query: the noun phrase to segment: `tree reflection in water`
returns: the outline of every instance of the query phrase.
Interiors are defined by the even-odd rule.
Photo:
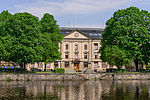
[[[150,81],[140,81],[136,80],[134,81],[37,81],[31,82],[33,81],[25,82],[14,81],[10,82],[0,82],[0,99],[7,100],[150,100],[149,94],[150,88]]]

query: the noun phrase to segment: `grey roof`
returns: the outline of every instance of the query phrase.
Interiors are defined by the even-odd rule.
[[[104,28],[80,28],[66,27],[60,27],[60,29],[63,35],[66,35],[70,33],[71,32],[75,31],[76,30],[86,35],[87,36],[91,37],[93,39],[101,39],[101,36],[104,31]]]

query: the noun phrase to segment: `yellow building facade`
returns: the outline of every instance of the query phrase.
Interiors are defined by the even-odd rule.
[[[93,70],[102,71],[106,71],[106,68],[110,68],[113,67],[108,65],[100,59],[99,49],[101,45],[100,46],[100,42],[101,36],[104,31],[104,29],[98,28],[75,28],[77,29],[65,27],[61,27],[62,35],[63,33],[64,37],[62,41],[59,45],[61,54],[61,60],[57,60],[56,62],[47,64],[47,68],[45,69],[50,70],[56,68],[65,68],[66,72],[75,71],[85,71],[85,72],[89,69],[95,71]],[[32,68],[37,68],[43,70],[44,70],[44,68],[45,64],[41,62],[42,63],[38,63],[32,64],[27,65],[27,69],[29,70]]]

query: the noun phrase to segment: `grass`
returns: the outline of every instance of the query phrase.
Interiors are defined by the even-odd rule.
[[[43,71],[41,72],[34,72],[37,73],[41,73],[39,74],[44,73],[55,73],[51,71]]]
[[[138,74],[143,72],[129,72],[125,71],[123,72],[116,72],[118,73],[122,74],[120,73],[125,74]]]
[[[142,72],[125,72],[123,73],[130,74],[138,74]]]

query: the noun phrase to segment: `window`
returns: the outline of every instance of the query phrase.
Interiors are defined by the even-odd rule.
[[[65,58],[68,59],[69,57],[69,53],[65,53]]]
[[[30,68],[34,68],[34,64],[30,64]],[[3,64],[2,66],[4,66]]]
[[[69,62],[65,62],[65,66],[66,68],[69,67]]]
[[[67,50],[69,49],[69,45],[67,43],[65,46],[66,51]]]
[[[113,66],[111,65],[109,65],[109,68],[113,68]]]
[[[97,59],[98,59],[98,53],[96,52],[94,52],[94,58]]]
[[[78,58],[78,53],[75,53],[75,58]]]
[[[98,62],[94,62],[94,67],[97,68],[98,66]]]
[[[50,68],[50,63],[46,64],[46,67],[49,68]]]
[[[84,59],[87,59],[87,53],[84,53]]]
[[[75,44],[75,50],[78,50],[78,44]]]
[[[107,67],[106,62],[102,62],[102,67],[105,68]]]
[[[54,67],[57,68],[58,66],[58,61],[54,62]]]
[[[39,68],[42,68],[42,62],[39,62],[38,65]]]
[[[88,67],[88,62],[84,62],[84,67]]]
[[[87,45],[85,44],[84,46],[84,50],[87,50]]]
[[[94,50],[98,50],[98,43],[94,43]]]

